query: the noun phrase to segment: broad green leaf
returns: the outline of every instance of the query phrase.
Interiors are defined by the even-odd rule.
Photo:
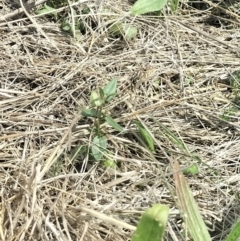
[[[103,89],[104,92],[107,97],[107,99],[106,99],[108,103],[116,94],[117,86],[117,79],[115,78],[111,80]]]
[[[133,6],[132,5],[131,11],[132,13],[137,14],[143,14],[152,12],[159,11],[166,5],[168,0],[137,0]]]
[[[135,37],[136,37],[138,30],[136,27],[129,25],[125,25],[124,27],[124,31],[126,40],[128,40],[128,41],[134,38]]]
[[[137,228],[132,237],[131,241],[162,241],[164,233],[168,218],[169,211],[169,207],[164,205],[158,204],[153,204],[152,207],[147,209],[143,214],[137,226]]]
[[[81,113],[83,116],[88,117],[97,117],[97,111],[93,109],[84,109]]]
[[[193,175],[198,174],[199,171],[198,166],[195,162],[194,164],[184,169],[183,172],[184,174],[188,174]]]
[[[180,168],[178,162],[176,161],[173,166],[174,170],[174,178],[176,189],[177,198],[180,209],[187,228],[191,236],[194,241],[211,241],[211,237],[199,211],[198,206],[195,200],[187,182],[183,174],[180,170]]]
[[[38,14],[50,14],[54,16],[56,19],[57,17],[57,13],[56,9],[49,6],[45,3],[44,6],[45,7],[39,10],[36,10],[35,13]]]
[[[238,221],[233,227],[231,230],[230,234],[228,235],[226,240],[224,241],[238,241],[240,237],[240,221]]]
[[[120,132],[124,130],[123,129],[112,117],[107,115],[106,117],[105,115],[105,118],[106,122],[116,130]]]
[[[104,101],[96,91],[92,91],[91,94],[90,99],[90,103],[93,107],[98,106],[102,106],[104,102]]]
[[[35,13],[38,14],[47,14],[50,12],[45,8],[41,8],[43,9],[36,10]]]
[[[99,137],[101,136],[95,136],[93,140],[91,149],[93,157],[94,157],[96,161],[100,161],[106,151],[107,145],[107,140],[105,136]]]
[[[153,138],[151,136],[147,130],[138,122],[136,122],[137,126],[141,136],[142,137],[144,141],[147,145],[150,151],[153,152],[155,151],[154,142]]]

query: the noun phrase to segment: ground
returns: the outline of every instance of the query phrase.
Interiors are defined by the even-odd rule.
[[[25,4],[25,11],[20,12],[21,3],[14,5],[5,0],[0,3],[1,12],[0,25],[1,36],[0,49],[0,112],[0,172],[1,198],[0,239],[5,241],[22,240],[110,240],[130,240],[133,231],[142,213],[155,202],[169,206],[170,213],[165,240],[192,240],[183,236],[184,224],[178,202],[174,198],[176,190],[173,174],[173,164],[178,162],[183,170],[194,164],[199,168],[198,173],[185,175],[204,220],[208,227],[213,240],[223,240],[232,225],[239,216],[240,146],[239,102],[240,24],[238,1],[219,2],[203,1],[198,4],[187,1],[181,1],[178,10],[174,13],[166,6],[161,14],[135,15],[130,13],[132,1],[104,1],[80,1],[70,4],[63,1],[48,1],[50,6],[58,8],[58,13],[38,15],[35,11],[43,9],[43,1],[36,1],[36,6]],[[117,79],[117,95],[102,109],[124,129],[119,132],[106,122],[100,123],[100,134],[105,136],[108,144],[101,160],[96,161],[91,152],[96,131],[94,118],[81,115],[84,109],[97,108],[90,105],[90,96],[93,91],[103,87],[113,79]],[[151,149],[138,125],[150,135],[149,139],[155,143]],[[129,38],[125,26],[137,28],[137,33]]]

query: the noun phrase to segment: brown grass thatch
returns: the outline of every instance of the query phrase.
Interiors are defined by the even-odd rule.
[[[220,240],[239,214],[238,208],[240,147],[239,142],[239,103],[237,94],[229,80],[234,72],[240,69],[239,26],[239,10],[233,6],[207,5],[207,9],[198,9],[189,2],[182,2],[177,14],[171,14],[166,8],[162,17],[148,16],[134,16],[128,13],[132,3],[125,1],[79,1],[70,7],[64,4],[60,6],[57,20],[52,16],[37,16],[27,4],[24,11],[19,11],[21,5],[13,5],[6,0],[1,2],[0,83],[0,178],[1,192],[0,241],[31,240],[85,241],[104,240],[114,241],[129,240],[142,212],[153,203],[167,204],[171,209],[166,240],[186,240],[181,232],[184,227],[178,208],[174,200],[174,186],[172,174],[172,162],[178,160],[183,168],[197,161],[200,170],[198,175],[187,177],[205,221],[211,229],[212,236]],[[80,111],[89,105],[91,91],[103,86],[113,78],[118,78],[118,96],[105,108],[125,130],[120,134],[104,123],[102,127],[108,139],[108,156],[120,166],[115,170],[96,162],[88,155],[94,133],[92,120],[81,116]],[[123,36],[111,35],[109,29],[118,22],[134,25],[138,30],[137,36],[128,42]],[[135,125],[136,120],[141,121],[151,133],[155,141],[156,151],[153,156],[143,144]],[[73,36],[61,30],[63,19],[72,21],[73,10],[76,14],[76,19],[84,25],[82,32],[76,31]],[[86,148],[75,157],[71,158],[77,147]],[[172,132],[176,140],[166,133],[166,129]],[[36,5],[40,8],[45,1],[38,1]],[[86,15],[82,12],[87,6],[89,11]],[[229,10],[224,12],[221,8]]]

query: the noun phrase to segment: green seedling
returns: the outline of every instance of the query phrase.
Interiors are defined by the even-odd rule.
[[[137,228],[132,237],[131,241],[162,241],[163,239],[164,233],[168,218],[169,213],[169,209],[168,206],[157,204],[153,204],[152,207],[147,209],[143,214],[137,226]]]
[[[80,40],[81,34],[81,33],[85,31],[85,26],[83,21],[79,20],[77,12],[72,7],[71,10],[71,17],[70,19],[63,17],[62,16],[58,14],[57,9],[67,5],[69,1],[61,0],[59,1],[49,1],[43,5],[44,6],[40,9],[35,11],[36,14],[41,15],[39,14],[46,15],[51,15],[54,17],[55,21],[59,20],[61,23],[60,29],[68,33],[73,36],[76,40]],[[87,7],[86,7],[80,12],[83,14],[88,14],[91,10]]]
[[[112,79],[107,85],[102,88],[101,89],[100,87],[98,91],[92,91],[92,92],[90,96],[90,109],[87,108],[83,110],[81,114],[86,117],[93,118],[94,118],[94,129],[93,127],[94,137],[91,146],[91,153],[96,161],[100,161],[104,156],[107,152],[107,139],[102,129],[101,130],[101,125],[105,122],[107,123],[117,131],[121,132],[124,129],[109,115],[105,114],[104,109],[105,106],[116,96],[117,92],[117,79]]]

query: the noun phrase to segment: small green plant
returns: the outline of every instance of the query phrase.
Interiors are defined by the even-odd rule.
[[[86,117],[93,118],[94,118],[93,129],[94,137],[92,141],[91,149],[91,153],[96,161],[100,161],[106,153],[107,151],[107,139],[104,132],[101,127],[101,125],[105,122],[106,122],[117,131],[121,132],[123,129],[112,117],[104,112],[104,108],[106,105],[108,103],[116,96],[117,92],[117,79],[112,79],[105,87],[101,88],[100,87],[98,91],[92,91],[90,98],[90,108],[87,108],[82,111],[82,115]]]
[[[40,15],[44,15],[51,16],[53,17],[55,21],[59,21],[61,24],[60,29],[61,27],[61,30],[73,36],[76,40],[80,40],[81,34],[82,33],[86,30],[86,27],[83,19],[79,19],[78,14],[74,9],[75,8],[71,8],[71,18],[67,17],[63,17],[65,16],[64,14],[60,14],[58,13],[58,9],[68,4],[68,1],[62,0],[58,1],[48,1],[46,4],[45,2],[42,8],[35,11],[36,14]],[[87,7],[86,7],[81,10],[81,14],[87,16],[87,15],[90,11],[91,10]]]

